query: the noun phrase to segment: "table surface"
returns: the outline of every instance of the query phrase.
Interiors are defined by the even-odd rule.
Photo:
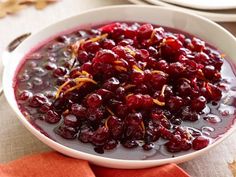
[[[9,16],[3,19],[0,19],[0,53],[10,41],[22,33],[33,32],[58,20],[78,13],[85,10],[101,6],[120,4],[129,4],[129,2],[125,0],[75,0],[60,0],[62,1],[49,6],[44,11],[37,11],[32,7],[28,8],[14,16]],[[45,145],[24,128],[24,127],[19,121],[7,103],[3,94],[0,98],[0,163],[7,162],[18,158],[22,156],[38,152],[49,151],[51,149]],[[206,154],[193,160],[181,164],[179,165],[192,176],[197,177],[232,177],[232,173],[228,168],[228,163],[236,159],[236,131],[229,138]],[[236,35],[236,23],[222,23],[220,24]]]

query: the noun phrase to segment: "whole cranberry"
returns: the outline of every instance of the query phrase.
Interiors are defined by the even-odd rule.
[[[142,95],[140,94],[134,94],[136,95],[131,95],[127,97],[126,101],[126,105],[131,109],[134,109],[141,108],[143,104]]]
[[[103,88],[109,90],[109,91],[113,91],[118,88],[118,87],[120,83],[118,79],[114,77],[113,77],[109,79],[103,84]]]
[[[117,56],[112,50],[103,49],[103,50],[98,51],[95,56],[93,60],[93,62],[97,63],[96,62],[108,63],[112,63],[116,60]]]
[[[95,92],[100,95],[101,95],[103,101],[105,101],[105,102],[109,100],[114,97],[115,97],[115,94],[112,92],[106,89],[99,89]]]
[[[195,138],[192,143],[194,151],[195,150],[199,150],[205,148],[210,142],[211,141],[207,138],[203,136],[199,136]]]
[[[171,96],[169,100],[167,100],[167,105],[170,110],[174,112],[181,110],[180,109],[183,105],[183,99],[181,97],[177,96],[173,96],[172,98]]]
[[[115,48],[116,42],[115,44],[114,40],[110,39],[104,39],[104,41],[102,43],[102,47],[106,49],[110,49],[111,50],[114,46]]]
[[[82,64],[83,64],[89,61],[89,55],[86,51],[82,50],[79,50],[77,56],[77,60]]]
[[[87,105],[90,107],[95,108],[100,107],[102,103],[102,99],[101,95],[94,93],[90,95],[89,95],[87,99]]]
[[[215,67],[212,65],[206,65],[203,69],[204,76],[208,79],[211,80],[214,76],[216,73]]]
[[[84,42],[86,43],[82,43],[84,44],[82,45],[84,50],[87,52],[94,53],[96,53],[98,50],[99,52],[100,46],[99,42]]]
[[[144,24],[140,26],[137,31],[138,35],[139,38],[142,39],[146,39],[150,38],[151,35],[153,30],[153,26],[150,24]]]
[[[193,99],[191,103],[191,109],[198,112],[202,111],[205,107],[206,105],[206,100],[204,96],[200,96],[198,97]]]
[[[193,37],[192,42],[193,50],[199,52],[203,51],[203,50],[205,47],[205,42],[195,37]]]

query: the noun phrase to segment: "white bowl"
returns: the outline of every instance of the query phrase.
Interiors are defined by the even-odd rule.
[[[174,28],[190,33],[201,38],[224,52],[229,58],[234,59],[236,58],[236,41],[233,35],[215,23],[199,16],[165,8],[150,6],[140,6],[124,5],[120,6],[114,6],[101,8],[90,10],[69,18],[60,21],[47,27],[32,35],[21,44],[12,54],[7,57],[2,59],[10,61],[5,68],[3,82],[5,95],[10,105],[24,126],[40,140],[55,150],[72,157],[83,159],[87,160],[95,164],[108,167],[116,168],[133,169],[149,167],[170,163],[178,163],[189,160],[206,152],[219,143],[231,134],[235,128],[234,126],[220,138],[216,142],[201,150],[184,155],[172,158],[151,160],[124,160],[108,158],[86,153],[71,149],[56,142],[42,134],[33,126],[26,119],[18,108],[15,98],[13,87],[14,77],[16,70],[25,54],[34,46],[47,39],[57,34],[67,30],[72,29],[81,25],[91,25],[113,21],[130,21],[147,22]]]

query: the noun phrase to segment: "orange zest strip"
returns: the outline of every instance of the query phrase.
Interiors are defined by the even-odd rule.
[[[127,71],[127,68],[120,66],[115,66],[114,68],[119,71]]]
[[[90,82],[94,84],[97,84],[97,82],[89,78],[75,78],[75,79],[67,81],[59,87],[56,93],[55,97],[56,99],[60,96],[60,92],[61,93],[63,88],[68,85],[71,81],[73,81],[77,84],[76,85],[70,88],[65,91],[65,94],[73,90],[81,87],[84,83],[85,82]]]
[[[67,109],[61,114],[64,115],[69,113],[69,109]]]
[[[79,82],[90,82],[94,84],[97,84],[97,82],[92,79],[88,78],[75,78],[74,80],[77,85]]]
[[[127,89],[132,88],[137,86],[132,84],[128,84],[124,86],[124,89]]]
[[[154,29],[153,29],[150,39],[149,38],[148,42],[151,43],[154,37],[156,32],[156,28]]]
[[[72,91],[76,89],[79,89],[83,84],[84,86],[85,82],[83,82],[79,83],[79,84],[72,87],[68,89],[63,93],[66,94],[67,94],[67,93]]]
[[[167,86],[168,85],[163,85],[161,92],[161,94],[160,95],[164,97],[164,93]]]
[[[104,125],[108,130],[108,123],[107,123],[109,119],[109,116],[105,121]]]
[[[209,85],[208,86],[208,82],[206,82],[206,87],[207,89],[210,93],[212,96],[212,91]]]
[[[83,70],[82,73],[82,74],[87,76],[90,75],[89,73]]]
[[[164,72],[159,70],[155,70],[151,71],[152,73],[157,74],[167,75],[168,74]]]
[[[189,83],[190,85],[191,81],[189,79],[185,78],[179,78]]]
[[[166,41],[166,39],[165,37],[159,45],[158,48],[164,45],[165,45]]]
[[[132,93],[129,94],[125,97],[128,98],[130,96],[135,95]]]
[[[158,105],[161,106],[165,106],[165,102],[160,102],[159,100],[155,99],[153,99],[153,102]]]
[[[108,35],[107,33],[100,35],[90,39],[89,39],[84,42],[96,42],[106,38]]]
[[[124,47],[125,51],[129,53],[133,56],[137,55],[135,54],[137,53],[133,50],[127,47]]]
[[[75,55],[79,49],[79,48],[81,45],[82,44],[86,41],[84,39],[80,39],[82,40],[77,41],[73,44],[71,46],[73,55],[74,54]]]
[[[146,131],[145,126],[143,120],[141,123],[140,129],[141,128],[143,132],[143,136],[144,136]]]
[[[132,68],[137,72],[143,73],[143,69],[142,71],[137,65],[133,65]]]
[[[111,115],[115,115],[114,114],[107,106],[106,109]]]
[[[55,97],[57,99],[62,91],[63,88],[71,82],[71,80],[69,80],[67,81],[60,86],[57,91]]]
[[[123,62],[119,60],[114,61],[115,64],[122,64]]]
[[[71,45],[72,51],[74,55],[76,54],[80,47],[82,45],[86,42],[95,42],[106,38],[108,35],[106,32],[105,34],[97,36],[93,38],[87,40],[83,39],[80,40],[75,42],[75,43]]]
[[[226,54],[223,53],[219,55],[222,57],[223,58],[227,57],[226,56]]]
[[[81,75],[83,74],[79,71],[77,71],[73,74],[72,78],[74,76]]]
[[[150,39],[150,40],[153,39],[154,35],[155,37],[156,29],[153,29]]]

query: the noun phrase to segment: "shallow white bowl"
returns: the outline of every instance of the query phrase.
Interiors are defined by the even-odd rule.
[[[231,134],[235,128],[235,125],[218,140],[204,149],[174,158],[151,160],[122,160],[102,157],[74,150],[60,144],[47,137],[34,128],[26,119],[19,110],[15,99],[13,87],[14,76],[15,72],[23,57],[34,46],[58,33],[83,25],[92,25],[112,21],[132,21],[147,22],[174,28],[190,33],[201,38],[224,52],[229,58],[234,59],[236,58],[236,41],[232,34],[213,22],[198,16],[166,8],[146,6],[135,6],[125,5],[123,6],[117,6],[94,9],[60,21],[45,28],[34,34],[27,39],[10,55],[2,59],[10,61],[6,66],[3,79],[4,91],[6,97],[10,105],[24,126],[40,140],[55,150],[72,157],[83,159],[87,160],[95,164],[108,167],[130,169],[150,167],[170,163],[178,163],[189,160],[206,152],[219,143]]]

